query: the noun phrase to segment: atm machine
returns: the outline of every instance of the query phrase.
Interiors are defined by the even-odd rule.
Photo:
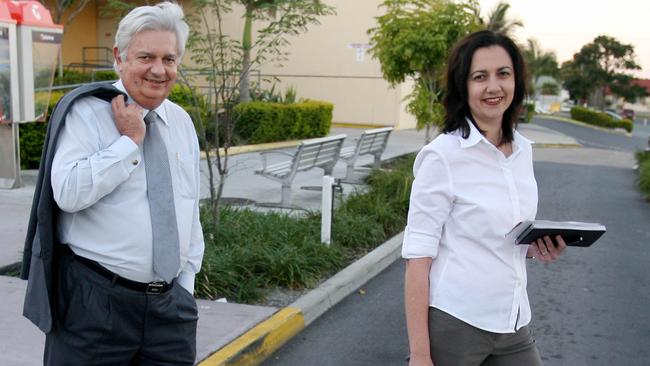
[[[12,78],[10,93],[6,93],[11,101],[11,119],[9,124],[4,123],[5,132],[0,140],[0,149],[2,153],[0,165],[0,188],[14,188],[21,185],[20,176],[19,142],[18,135],[18,123],[25,123],[45,120],[47,112],[52,84],[63,34],[63,27],[53,23],[50,13],[39,1],[0,0],[0,14],[3,14],[1,9],[6,9],[4,17],[0,15],[0,21],[6,17],[6,11],[11,16],[7,24],[11,24],[14,28],[9,28],[7,42],[8,53],[11,57],[8,70]],[[2,38],[0,38],[0,76],[2,74],[4,58]],[[11,127],[11,142],[8,136],[5,141],[4,134],[9,134],[7,125]],[[4,24],[0,22],[0,30]]]
[[[18,137],[18,126],[15,122],[19,119],[19,93],[17,52],[16,29],[16,21],[12,18],[8,7],[5,2],[0,1],[0,188],[14,188],[21,185],[20,175]]]

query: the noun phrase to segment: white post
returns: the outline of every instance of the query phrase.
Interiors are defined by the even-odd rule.
[[[333,186],[336,180],[332,176],[324,175],[322,182],[322,198],[321,221],[321,242],[329,246],[331,242],[332,215],[333,211]]]

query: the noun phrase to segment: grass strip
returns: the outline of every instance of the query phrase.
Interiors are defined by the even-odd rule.
[[[645,200],[650,201],[650,151],[638,151],[635,155],[637,160],[639,169],[638,171],[639,175],[637,184],[640,191]]]
[[[368,189],[364,192],[353,193],[337,205],[334,214],[331,247],[320,244],[320,212],[311,212],[301,218],[284,213],[264,213],[240,208],[226,207],[221,210],[219,228],[212,227],[208,209],[201,213],[206,247],[202,268],[196,279],[196,293],[198,297],[213,299],[225,297],[230,301],[241,303],[251,303],[260,301],[268,290],[278,287],[296,290],[315,287],[321,281],[378,246],[403,229],[405,225],[411,185],[413,179],[411,171],[415,154],[410,154],[384,163],[383,170],[375,170],[367,179]]]

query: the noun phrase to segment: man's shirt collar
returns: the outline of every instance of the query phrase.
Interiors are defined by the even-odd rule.
[[[165,101],[156,108],[154,110],[160,119],[167,125],[169,125],[166,110],[164,106]],[[136,103],[131,97],[127,90],[125,88],[123,83],[121,79],[113,84],[114,87],[123,92],[127,94],[127,104],[132,103]],[[145,117],[150,110],[143,107],[143,112],[142,116]]]

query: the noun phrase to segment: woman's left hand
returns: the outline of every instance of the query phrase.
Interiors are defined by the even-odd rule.
[[[560,235],[557,235],[553,241],[550,236],[546,236],[538,239],[530,245],[527,254],[528,257],[534,257],[543,262],[550,262],[560,257],[566,248],[566,243]],[[555,243],[558,245],[553,244],[555,239]]]

